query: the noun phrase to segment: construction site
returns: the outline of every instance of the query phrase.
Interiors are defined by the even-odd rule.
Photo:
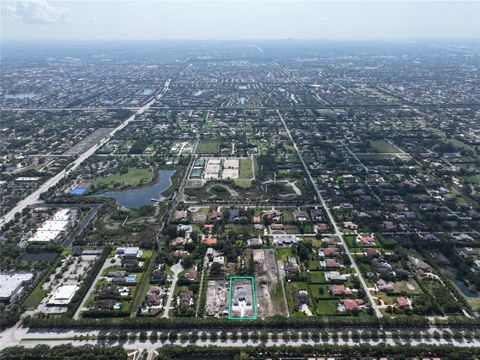
[[[254,278],[252,277],[234,276],[230,278],[229,316],[229,319],[234,320],[253,320],[257,318],[257,308],[255,292]]]
[[[211,316],[217,317],[224,316],[228,315],[228,282],[225,280],[209,280],[208,284],[206,296],[207,300],[205,306],[205,311],[206,315]]]

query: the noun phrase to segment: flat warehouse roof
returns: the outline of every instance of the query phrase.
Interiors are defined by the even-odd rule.
[[[30,242],[47,242],[55,240],[61,232],[62,231],[37,231],[37,232],[27,240]]]
[[[32,273],[16,273],[14,274],[0,274],[0,298],[8,298],[16,291],[18,287],[22,285],[23,283],[32,279],[33,275]]]
[[[63,231],[67,227],[69,222],[65,220],[53,221],[55,220],[46,220],[41,226],[38,230],[41,231]]]
[[[48,303],[52,305],[65,305],[69,304],[74,295],[79,288],[78,286],[74,285],[65,285],[67,286],[62,286],[58,288]]]

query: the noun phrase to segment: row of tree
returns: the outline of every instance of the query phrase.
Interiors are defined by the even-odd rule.
[[[404,345],[397,345],[393,346],[381,344],[373,346],[361,344],[356,346],[336,345],[318,345],[284,346],[267,347],[262,345],[256,346],[226,347],[172,346],[164,346],[159,351],[160,353],[156,360],[178,359],[201,358],[217,359],[224,358],[232,358],[236,360],[267,358],[276,359],[287,357],[292,358],[296,357],[301,358],[319,356],[332,356],[344,358],[377,357],[393,357],[397,359],[417,358],[437,356],[442,358],[455,360],[472,359],[477,358],[480,354],[480,349],[464,348],[460,348],[450,345],[444,345],[438,346],[426,345],[419,347]]]
[[[119,346],[112,346],[104,347],[100,346],[86,345],[79,347],[75,347],[70,344],[51,347],[47,345],[38,345],[33,348],[27,348],[19,346],[6,348],[0,352],[0,358],[3,360],[30,360],[45,359],[56,360],[71,359],[94,360],[127,360],[128,358],[127,354],[123,348]]]

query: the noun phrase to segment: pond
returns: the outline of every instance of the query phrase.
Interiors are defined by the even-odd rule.
[[[152,203],[152,199],[158,200],[158,199],[162,200],[161,194],[170,187],[172,183],[171,178],[175,171],[173,170],[159,170],[159,177],[157,182],[153,184],[145,186],[123,190],[106,192],[101,195],[104,197],[112,198],[116,199],[117,204],[126,208],[133,208]]]
[[[58,254],[54,252],[41,252],[39,253],[25,253],[21,258],[22,261],[34,262],[37,261],[43,261],[52,262]]]
[[[468,284],[466,283],[462,280],[458,278],[454,278],[453,280],[457,286],[458,286],[465,296],[470,297],[476,297],[480,295],[475,291],[471,290],[468,288]]]

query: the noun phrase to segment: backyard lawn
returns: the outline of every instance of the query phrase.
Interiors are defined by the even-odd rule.
[[[318,302],[317,300],[316,311],[317,315],[335,315],[336,313],[336,309],[338,302],[338,300],[319,300]]]
[[[281,248],[277,249],[277,256],[280,260],[284,261],[288,256],[292,256],[293,254],[291,249],[289,248]]]
[[[324,272],[320,271],[311,271],[310,275],[311,277],[311,282],[314,283],[325,283],[326,281],[324,274]]]

